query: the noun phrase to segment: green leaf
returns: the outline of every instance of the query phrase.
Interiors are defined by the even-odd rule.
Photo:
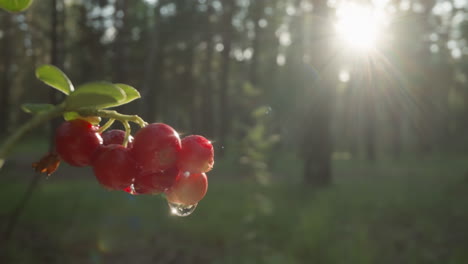
[[[22,110],[27,113],[36,114],[38,113],[52,110],[55,106],[51,104],[24,104],[22,105],[21,106]]]
[[[68,96],[65,102],[66,104],[66,108],[73,111],[82,108],[93,108],[100,109],[114,106],[119,105],[126,100],[126,95],[124,91],[119,87],[111,83],[103,82],[92,82],[80,86],[73,92]]]
[[[73,85],[66,75],[58,68],[52,65],[46,65],[39,66],[36,70],[36,77],[43,82],[48,85],[62,92],[67,95],[74,91]]]
[[[94,125],[98,125],[100,123],[101,119],[101,118],[97,116],[93,116],[83,117],[76,112],[65,112],[63,115],[63,116],[66,121],[69,121],[77,119],[82,119],[87,121]]]
[[[127,97],[126,100],[121,104],[125,104],[135,100],[141,98],[140,93],[133,87],[125,84],[121,84],[119,83],[115,85],[121,88],[125,93]]]
[[[8,11],[13,12],[18,12],[22,11],[26,9],[30,6],[33,1],[31,0],[0,0],[0,8],[2,8]]]

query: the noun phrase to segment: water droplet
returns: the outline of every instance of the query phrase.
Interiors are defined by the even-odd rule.
[[[188,216],[194,212],[197,206],[197,204],[189,205],[185,205],[174,203],[168,202],[171,214],[174,215],[182,217]]]

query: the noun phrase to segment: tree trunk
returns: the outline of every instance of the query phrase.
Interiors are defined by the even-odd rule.
[[[317,90],[315,94],[314,106],[310,107],[308,112],[310,119],[304,121],[304,126],[305,132],[303,141],[305,150],[304,165],[304,179],[307,184],[318,187],[323,187],[329,185],[331,182],[331,156],[332,148],[330,130],[330,115],[331,107],[330,90],[333,88],[328,81],[322,80],[317,83],[318,87],[312,88]]]
[[[121,19],[117,18],[117,15],[114,16],[114,21],[120,21],[121,22],[120,26],[117,26],[117,35],[114,41],[114,58],[113,65],[114,81],[122,83],[127,83],[127,73],[125,65],[127,54],[126,55],[127,49],[125,48],[128,37],[128,9],[128,0],[117,0],[115,4],[115,14],[122,13],[123,15]]]
[[[397,160],[400,158],[402,150],[402,118],[404,109],[401,100],[404,99],[401,94],[396,81],[389,79],[385,77],[380,77],[382,78],[378,81],[383,84],[383,91],[387,91],[388,97],[388,101],[386,105],[386,112],[388,112],[390,125],[391,125],[390,132],[390,154],[393,159]]]
[[[312,28],[310,32],[314,34],[310,39],[307,39],[310,43],[308,51],[310,51],[310,63],[314,68],[304,65],[303,74],[306,81],[304,84],[310,84],[311,88],[305,85],[303,92],[306,106],[302,121],[303,127],[304,180],[307,184],[319,187],[328,186],[331,182],[331,155],[332,147],[331,143],[330,126],[332,95],[334,75],[330,66],[329,62],[333,59],[330,40],[330,30],[332,30],[328,15],[328,8],[325,0],[314,1],[314,9],[313,20],[310,24]],[[314,70],[318,71],[318,77],[313,74]]]
[[[254,37],[252,41],[252,45],[253,53],[251,60],[251,64],[249,78],[250,81],[253,86],[257,86],[259,81],[258,72],[258,65],[260,49],[259,50],[260,40],[260,30],[259,21],[261,17],[263,10],[264,1],[252,1],[251,4],[253,5],[252,10],[253,14],[254,30]]]
[[[222,66],[220,78],[220,92],[219,96],[220,114],[219,141],[219,148],[218,150],[219,156],[223,157],[225,153],[225,149],[227,142],[227,137],[229,133],[231,118],[230,111],[230,107],[228,97],[229,84],[230,70],[231,65],[230,57],[232,37],[232,33],[233,29],[232,24],[232,19],[234,10],[234,6],[227,1],[223,3],[225,12],[223,22],[223,44],[224,48],[221,55],[222,57]]]
[[[184,57],[184,67],[185,69],[182,80],[182,90],[185,97],[186,97],[184,101],[188,103],[187,106],[189,106],[187,109],[189,112],[188,116],[190,119],[187,125],[189,126],[190,131],[198,133],[200,124],[199,120],[198,101],[198,88],[193,77],[193,70],[195,55],[195,42],[192,36],[187,36],[188,40],[187,42],[188,44]]]
[[[8,127],[10,119],[9,111],[10,103],[10,88],[11,90],[10,69],[11,61],[13,53],[11,39],[12,41],[11,30],[12,25],[11,20],[11,15],[6,13],[2,13],[3,23],[3,27],[2,27],[4,34],[2,44],[1,54],[3,63],[2,64],[2,77],[0,89],[0,129],[0,135],[5,135],[8,131]]]
[[[142,99],[140,102],[140,112],[142,112],[145,119],[150,122],[153,122],[160,119],[159,102],[160,102],[158,97],[162,86],[161,75],[160,71],[161,71],[164,58],[163,59],[164,53],[163,52],[165,44],[165,38],[162,36],[160,18],[160,10],[162,3],[155,7],[155,21],[153,31],[150,37],[150,42],[148,48],[147,56],[145,62],[143,81],[143,85],[141,91]]]
[[[392,133],[392,140],[391,138],[392,147],[391,151],[392,153],[392,157],[396,160],[400,158],[402,150],[401,129],[401,117],[400,113],[392,113],[391,117]]]
[[[376,157],[376,148],[375,144],[376,138],[376,112],[374,98],[369,91],[367,94],[368,97],[365,102],[364,124],[365,149],[366,157],[368,161],[375,161]]]
[[[210,19],[214,12],[213,8],[210,4],[207,15],[206,34],[205,39],[207,43],[206,52],[206,56],[204,68],[205,75],[205,85],[201,87],[201,121],[203,134],[210,138],[214,136],[214,118],[213,95],[213,84],[212,75],[213,69],[212,65],[214,48],[213,50],[213,31]]]
[[[60,46],[59,41],[64,38],[62,36],[58,37],[65,31],[59,29],[59,16],[58,5],[60,0],[51,0],[51,13],[50,27],[51,25],[50,38],[51,47],[50,54],[50,63],[60,68],[62,68],[61,58],[59,58],[59,48]],[[54,147],[54,140],[55,130],[58,125],[60,121],[57,119],[53,119],[50,123],[50,150],[52,151]],[[60,102],[62,97],[55,89],[51,89],[49,93],[49,102],[52,104],[56,104]],[[61,2],[62,8],[64,8],[63,2]],[[62,25],[64,25],[64,21],[62,21]]]

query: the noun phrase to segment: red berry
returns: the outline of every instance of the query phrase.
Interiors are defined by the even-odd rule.
[[[155,172],[173,167],[176,163],[181,147],[180,139],[178,133],[171,127],[165,124],[159,123],[153,123],[139,130],[135,136],[133,143],[132,154],[136,162],[141,168],[143,172]]]
[[[97,130],[99,128],[86,121],[79,119],[74,120],[62,123],[56,130],[55,141],[56,150],[61,159],[73,166],[77,166],[80,167],[90,165],[90,160],[92,155],[95,151],[102,143],[102,139]]]
[[[169,202],[179,204],[188,205],[192,205],[198,203],[205,195],[207,191],[208,187],[208,183],[207,179],[206,174],[202,173],[196,173],[180,172],[173,187],[168,191],[166,193],[166,197]]]
[[[183,138],[181,142],[182,148],[179,157],[178,166],[181,171],[188,171],[191,173],[198,173],[207,172],[211,170],[213,166],[214,162],[214,152],[213,147],[210,141],[203,137],[198,135],[193,135]]]
[[[117,144],[112,144],[107,146],[101,145],[93,156],[92,164],[94,173],[99,183],[108,189],[115,190],[122,190],[132,184],[134,177],[139,173],[136,165],[130,154],[129,149]]]
[[[139,175],[135,178],[134,187],[136,193],[141,194],[146,194],[151,193],[155,194],[167,191],[169,189],[173,186],[179,173],[178,167],[173,167],[164,171],[150,172],[144,173]]]
[[[133,186],[128,186],[122,190],[130,194],[134,195],[137,193],[135,193],[133,188],[131,187]]]
[[[102,134],[103,141],[103,145],[117,144],[122,145],[124,141],[125,137],[125,131],[116,129],[112,130],[108,130]],[[131,148],[133,144],[133,138],[134,137],[130,136],[129,137],[127,148]]]

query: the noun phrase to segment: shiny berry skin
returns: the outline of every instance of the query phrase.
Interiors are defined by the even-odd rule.
[[[110,190],[122,190],[132,184],[134,178],[139,172],[134,160],[133,159],[130,154],[129,149],[117,144],[106,145],[108,146],[103,145],[98,148],[93,156],[92,164],[94,173],[97,179],[101,185]]]
[[[178,133],[171,127],[165,124],[159,123],[153,123],[139,130],[136,134],[133,143],[132,154],[137,164],[141,168],[143,172],[155,172],[173,167],[176,164],[181,147],[180,139]]]
[[[210,141],[203,137],[198,135],[192,135],[184,138],[181,140],[182,148],[179,157],[178,166],[181,171],[187,171],[191,173],[201,173],[210,171],[212,169],[214,162],[214,152],[213,147]]]
[[[117,129],[113,129],[115,130],[109,130],[103,133],[102,135],[103,141],[103,145],[118,144],[122,145],[124,141],[125,137],[125,131]],[[133,142],[132,144],[134,138],[131,136],[129,136],[129,139],[127,147],[130,148],[133,146]]]
[[[179,204],[188,205],[192,205],[197,203],[202,200],[206,193],[208,188],[208,183],[207,178],[205,173],[196,173],[180,172],[177,177],[176,182],[170,190],[166,192],[166,197],[169,202]]]
[[[62,123],[57,129],[55,135],[55,144],[56,150],[61,159],[73,166],[81,167],[90,165],[92,156],[95,151],[102,143],[102,139],[98,132],[98,127],[84,120],[78,119]]]
[[[149,172],[140,174],[135,178],[134,187],[136,193],[141,194],[156,194],[164,192],[170,189],[174,184],[179,173],[179,170],[174,165],[174,167],[164,170],[165,171]]]
[[[127,186],[127,187],[123,189],[123,191],[133,195],[137,195],[137,194],[134,190],[132,186]]]

